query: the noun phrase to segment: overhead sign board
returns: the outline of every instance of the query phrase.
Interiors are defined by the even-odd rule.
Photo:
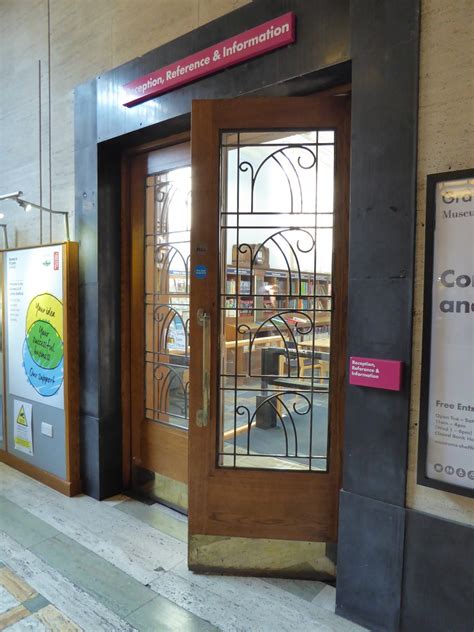
[[[125,93],[123,105],[129,107],[150,99],[209,75],[295,42],[295,15],[292,11],[285,14],[195,53],[139,78],[123,86]]]

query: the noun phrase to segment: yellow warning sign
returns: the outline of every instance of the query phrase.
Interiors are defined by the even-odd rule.
[[[16,421],[16,423],[24,426],[28,426],[28,424],[24,408],[24,406],[22,405],[18,414]]]
[[[33,427],[32,408],[32,404],[20,400],[14,399],[14,411],[13,418],[15,419],[14,430],[14,445],[15,449],[30,455],[33,455],[33,435],[32,431]]]

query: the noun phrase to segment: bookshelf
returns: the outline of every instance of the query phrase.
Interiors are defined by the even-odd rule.
[[[240,322],[259,322],[277,310],[297,310],[301,311],[312,310],[314,300],[316,310],[323,313],[318,314],[318,320],[330,322],[331,274],[319,273],[315,275],[308,273],[301,273],[301,283],[297,273],[292,273],[290,286],[288,271],[280,269],[268,269],[255,267],[251,272],[250,268],[227,266],[225,282],[225,298],[226,318],[235,319],[237,307]],[[237,287],[239,291],[237,297]]]

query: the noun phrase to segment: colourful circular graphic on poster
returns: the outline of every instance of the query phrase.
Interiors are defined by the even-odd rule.
[[[29,382],[42,397],[49,397],[55,395],[63,383],[64,373],[63,316],[63,307],[61,302],[51,294],[46,293],[37,296],[30,302],[26,316],[26,335],[23,347],[23,365]]]
[[[62,341],[63,337],[63,309],[62,302],[50,293],[45,293],[37,296],[32,299],[28,307],[26,315],[26,332],[29,331],[34,322],[41,320],[49,323],[57,332]]]
[[[40,367],[48,369],[53,369],[57,367],[61,361],[63,356],[63,343],[57,331],[49,322],[41,321],[35,321],[29,330],[26,337],[26,341],[29,352],[32,358]]]

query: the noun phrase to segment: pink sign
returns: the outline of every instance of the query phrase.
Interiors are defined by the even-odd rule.
[[[283,15],[205,49],[142,77],[123,86],[125,93],[123,105],[130,107],[144,101],[206,76],[295,42],[295,15],[292,11]]]
[[[398,361],[359,357],[351,357],[350,362],[349,383],[355,385],[397,391],[401,391],[402,366],[402,362]]]

